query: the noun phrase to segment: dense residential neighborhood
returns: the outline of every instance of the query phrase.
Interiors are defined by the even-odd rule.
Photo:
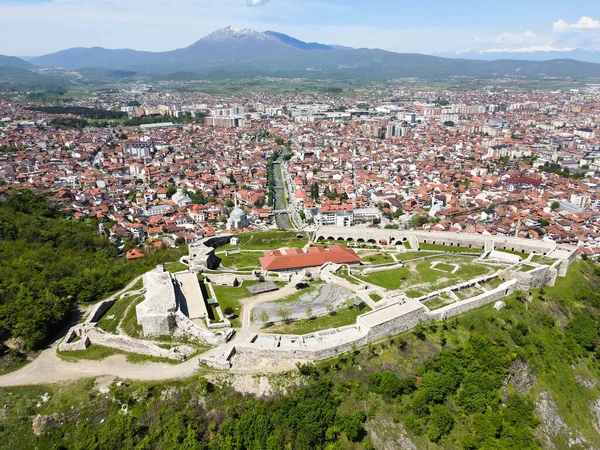
[[[588,257],[600,253],[599,208],[600,139],[596,132],[600,118],[595,108],[600,94],[593,86],[585,90],[528,91],[480,89],[469,91],[418,91],[397,87],[382,97],[373,95],[350,99],[319,98],[317,103],[307,94],[291,96],[262,94],[257,100],[156,92],[144,88],[124,89],[102,98],[78,99],[76,107],[118,111],[124,115],[154,123],[131,126],[118,122],[89,122],[85,128],[58,126],[60,119],[75,119],[81,116],[53,113],[26,102],[0,99],[0,196],[24,187],[45,191],[80,218],[95,217],[109,224],[104,233],[120,245],[126,241],[169,246],[223,233],[274,227],[277,212],[268,175],[276,154],[287,155],[279,164],[290,216],[296,226],[371,226],[514,236],[578,245]],[[230,218],[235,209],[244,221]]]

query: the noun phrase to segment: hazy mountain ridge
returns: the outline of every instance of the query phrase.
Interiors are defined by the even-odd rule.
[[[484,52],[471,50],[467,51],[453,53],[449,52],[434,54],[437,56],[448,58],[475,59],[487,61],[506,59],[517,60],[540,61],[545,61],[555,59],[571,59],[583,62],[596,63],[600,63],[600,51],[580,49],[565,51],[491,51]]]
[[[0,67],[5,67],[18,69],[25,70],[31,70],[36,68],[36,66],[22,59],[12,56],[0,55]]]
[[[453,77],[495,78],[502,77],[535,78],[551,77],[566,78],[600,78],[600,64],[590,63],[567,59],[536,61],[518,59],[476,60],[463,58],[457,59],[411,53],[398,53],[377,49],[359,49],[305,42],[284,34],[272,31],[260,32],[253,30],[228,27],[209,34],[187,47],[165,52],[136,51],[131,49],[73,48],[35,58],[30,62],[40,67],[61,67],[72,70],[92,68],[119,71],[135,72],[139,74],[155,74],[162,77],[172,73],[190,73],[205,76],[221,73],[225,77],[243,73],[249,76],[268,76],[376,80],[407,77],[435,79]]]

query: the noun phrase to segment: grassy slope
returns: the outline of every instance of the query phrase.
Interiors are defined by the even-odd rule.
[[[308,243],[308,237],[298,240],[297,235],[305,235],[303,232],[277,231],[256,232],[252,233],[245,233],[236,235],[240,240],[240,244],[235,246],[229,244],[219,248],[218,251],[221,251],[234,248],[240,248],[243,250],[273,250],[285,247],[291,248],[302,247]],[[258,257],[263,256],[259,254]]]

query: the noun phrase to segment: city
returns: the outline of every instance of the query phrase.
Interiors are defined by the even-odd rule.
[[[458,93],[446,91],[417,92],[399,87],[389,93],[389,98],[338,99],[326,104],[296,104],[297,98],[278,96],[261,98],[261,102],[188,95],[168,95],[174,103],[164,104],[164,95],[138,93],[125,89],[103,104],[95,98],[77,101],[77,106],[91,108],[104,107],[126,112],[131,117],[164,117],[167,122],[131,127],[112,126],[65,129],[51,127],[52,120],[75,116],[40,112],[25,102],[3,100],[0,105],[3,126],[0,136],[3,153],[0,157],[1,195],[11,189],[48,189],[54,198],[64,200],[75,216],[105,218],[115,223],[106,233],[114,240],[172,244],[178,239],[190,242],[232,230],[227,218],[237,203],[248,216],[244,231],[269,229],[275,223],[284,228],[288,226],[277,220],[268,177],[270,155],[285,152],[285,161],[279,165],[286,189],[284,204],[277,208],[288,209],[294,225],[301,229],[318,226],[375,226],[404,229],[418,225],[421,229],[524,237],[574,245],[589,257],[595,257],[600,246],[596,217],[600,206],[596,173],[600,159],[600,138],[596,137],[598,90],[593,86],[583,90],[513,92],[483,89]],[[198,120],[188,124],[178,123],[178,117],[199,115]],[[413,102],[392,102],[393,97],[418,96]],[[142,100],[140,107],[126,106],[133,99]]]
[[[600,449],[600,29],[600,8],[591,1],[574,2],[431,3],[343,0],[180,0],[168,5],[153,1],[54,0],[0,1],[0,148],[0,447],[12,449],[379,450],[587,450]]]

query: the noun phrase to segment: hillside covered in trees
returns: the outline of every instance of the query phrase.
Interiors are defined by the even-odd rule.
[[[28,191],[12,193],[6,201],[0,201],[0,343],[11,337],[22,339],[26,350],[38,349],[71,318],[73,307],[78,303],[94,302],[123,287],[136,276],[150,269],[158,263],[178,257],[177,251],[160,250],[141,261],[127,262],[110,241],[97,235],[98,223],[92,220],[84,222],[75,220],[50,203],[44,196]]]
[[[7,399],[0,438],[9,448],[205,449],[209,450],[276,449],[503,449],[600,449],[600,353],[598,349],[600,316],[599,265],[583,260],[573,265],[567,278],[559,279],[557,286],[526,293],[516,293],[506,300],[507,308],[497,311],[490,305],[446,321],[424,324],[409,332],[328,361],[299,366],[299,373],[265,377],[277,394],[259,399],[234,392],[229,383],[209,382],[203,377],[217,376],[206,369],[197,377],[173,382],[130,382],[113,384],[108,394],[100,394],[94,387],[94,379],[66,385],[0,389],[0,397]]]

